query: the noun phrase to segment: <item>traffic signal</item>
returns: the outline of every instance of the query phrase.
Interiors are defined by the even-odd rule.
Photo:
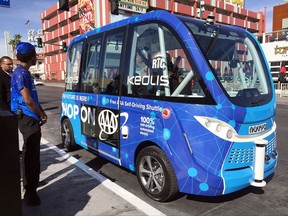
[[[42,48],[43,48],[43,45],[42,38],[37,38],[37,47]]]
[[[68,0],[59,0],[59,10],[68,11],[69,11],[69,5]]]
[[[67,52],[67,45],[65,41],[63,41],[62,44],[62,50],[63,52]]]
[[[118,15],[119,14],[119,10],[118,9],[119,5],[118,0],[110,0],[111,8],[111,14]]]

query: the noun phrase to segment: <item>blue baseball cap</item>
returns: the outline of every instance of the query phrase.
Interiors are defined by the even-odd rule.
[[[21,42],[16,45],[16,50],[17,54],[25,54],[32,50],[33,49],[35,49],[35,45],[30,44],[32,43],[25,42]]]

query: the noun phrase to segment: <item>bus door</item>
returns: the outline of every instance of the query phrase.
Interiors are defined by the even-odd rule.
[[[98,135],[97,120],[97,110],[98,98],[99,88],[98,90],[99,82],[99,70],[100,54],[102,43],[102,35],[98,35],[93,37],[88,38],[84,46],[86,51],[83,55],[83,59],[82,64],[84,64],[84,68],[80,74],[81,86],[81,93],[77,96],[81,102],[81,127],[82,145],[93,149],[94,150],[98,150],[98,143],[97,139]]]
[[[122,89],[120,85],[120,79],[121,55],[123,51],[124,30],[117,30],[105,34],[103,45],[103,52],[101,62],[101,68],[99,74],[98,98],[97,115],[97,124],[98,152],[101,156],[108,157],[113,160],[117,163],[119,163],[119,130],[120,126],[119,122],[120,116],[119,108],[120,94],[120,90]]]

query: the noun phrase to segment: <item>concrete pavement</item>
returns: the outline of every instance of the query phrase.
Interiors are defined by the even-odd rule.
[[[23,216],[36,216],[53,215],[57,216],[62,215],[68,216],[77,215],[89,216],[104,215],[118,215],[122,216],[147,215],[166,215],[119,186],[104,177],[70,155],[42,139],[41,142],[41,170],[40,181],[44,181],[48,184],[38,187],[38,193],[43,203],[39,206],[28,206],[22,199],[22,212]],[[22,198],[24,193],[22,188]]]
[[[280,97],[278,94],[277,96],[277,100],[276,98],[277,104],[278,105],[279,104],[284,105],[288,105],[288,97],[286,96]]]
[[[38,187],[38,193],[42,202],[41,206],[28,206],[22,198],[22,215],[25,216],[57,216],[61,215],[66,216],[72,216],[76,215],[81,216],[107,216],[112,215],[127,216],[156,215],[163,216],[166,215],[156,209],[95,171],[69,154],[42,138],[41,141],[41,169],[40,182],[47,183]],[[23,138],[19,131],[19,146],[22,150],[23,142]],[[21,189],[22,197],[24,196],[24,189],[21,181]]]

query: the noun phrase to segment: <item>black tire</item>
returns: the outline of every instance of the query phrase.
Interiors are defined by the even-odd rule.
[[[165,154],[162,150],[155,146],[150,146],[141,150],[138,155],[136,161],[136,171],[138,182],[139,182],[144,193],[154,200],[162,202],[168,201],[172,199],[178,192],[178,186],[176,177],[173,168]]]
[[[71,124],[69,120],[67,118],[63,120],[61,126],[61,133],[62,141],[64,145],[64,146],[68,151],[72,151],[76,149],[77,149],[77,144],[75,142],[73,129]]]

